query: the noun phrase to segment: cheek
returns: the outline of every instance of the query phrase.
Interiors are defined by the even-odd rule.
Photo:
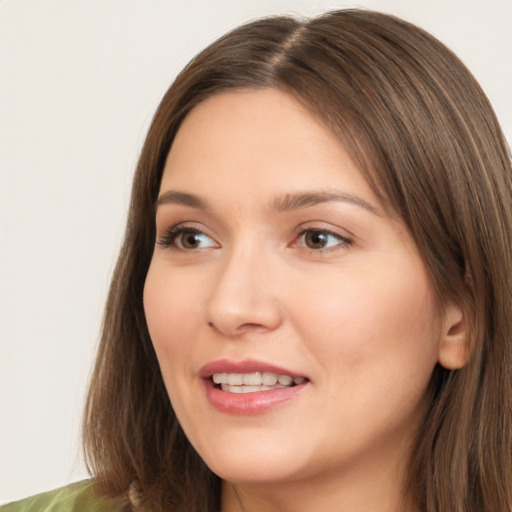
[[[198,305],[200,301],[195,292],[195,288],[176,281],[171,272],[161,272],[158,267],[150,267],[146,280],[144,290],[144,310],[149,331],[162,371],[166,384],[175,367],[183,364],[187,357],[187,347],[191,347],[190,343],[183,342],[193,339],[197,329],[200,313]]]
[[[385,275],[370,271],[362,275],[346,277],[342,282],[324,283],[323,290],[310,289],[310,300],[301,303],[303,339],[307,341],[310,352],[323,368],[318,384],[325,392],[323,397],[325,414],[331,424],[340,426],[344,433],[340,442],[355,446],[363,439],[383,436],[387,432],[398,432],[405,435],[418,425],[424,412],[427,389],[437,358],[438,339],[434,326],[431,296],[426,279],[417,277],[413,281],[399,274]],[[332,407],[333,402],[340,405],[336,408]]]
[[[390,272],[388,265],[386,273],[369,269],[363,273],[345,273],[342,280],[331,279],[312,287],[299,296],[307,299],[296,299],[303,329],[307,331],[307,339],[318,358],[328,364],[335,361],[340,369],[346,369],[346,375],[353,375],[358,367],[365,378],[376,378],[380,375],[399,371],[406,374],[412,371],[419,371],[428,378],[437,359],[438,335],[435,329],[433,301],[426,275],[413,268],[407,273],[407,265]]]

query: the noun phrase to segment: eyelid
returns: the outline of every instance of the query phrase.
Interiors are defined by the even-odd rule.
[[[348,247],[354,244],[354,236],[344,230],[340,234],[341,228],[334,228],[322,222],[309,225],[301,224],[294,230],[295,234],[292,241],[287,245],[291,247],[303,249],[314,253],[325,252]],[[195,222],[188,222],[184,221],[170,226],[169,228],[163,229],[161,233],[157,231],[156,244],[160,245],[161,247],[185,252],[194,252],[206,249],[221,247],[214,237],[207,233],[208,230],[201,224],[199,225]],[[313,232],[323,233],[330,237],[335,238],[338,242],[334,244],[329,244],[325,247],[310,247],[305,243],[300,241],[304,236]],[[175,241],[184,233],[200,234],[211,241],[207,246],[199,247],[182,247]]]
[[[164,230],[162,234],[157,234],[157,238],[156,243],[164,248],[174,249],[178,251],[191,252],[201,250],[201,249],[216,248],[220,247],[213,237],[207,234],[204,229],[192,223],[179,223]],[[212,244],[205,247],[189,248],[177,246],[176,241],[180,235],[185,233],[193,233],[201,235],[211,240]]]
[[[302,225],[297,229],[297,233],[290,247],[298,247],[314,252],[323,252],[331,250],[336,250],[337,248],[348,247],[354,244],[354,237],[348,233],[347,234],[343,234],[334,229],[324,226],[326,225],[316,225],[306,226]],[[317,232],[324,233],[339,240],[339,243],[326,247],[316,248],[312,248],[303,243],[299,245],[298,241],[308,233]]]

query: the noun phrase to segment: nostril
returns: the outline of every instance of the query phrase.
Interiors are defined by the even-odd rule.
[[[239,325],[227,325],[219,327],[213,322],[209,321],[207,325],[214,330],[219,333],[225,336],[233,338],[252,332],[263,332],[269,329],[264,325],[257,323],[246,322]]]

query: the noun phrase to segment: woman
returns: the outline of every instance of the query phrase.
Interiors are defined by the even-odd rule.
[[[103,335],[87,402],[84,429],[85,450],[94,481],[31,502],[74,503],[72,510],[233,511],[281,510],[503,512],[512,509],[510,333],[512,306],[512,191],[510,153],[489,103],[469,72],[449,50],[423,31],[394,17],[372,12],[347,9],[305,21],[273,17],[242,26],[207,48],[186,67],[162,100],[149,131],[137,168],[125,241],[114,276],[107,305]]]

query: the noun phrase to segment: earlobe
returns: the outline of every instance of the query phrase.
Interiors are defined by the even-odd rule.
[[[462,307],[451,304],[445,309],[444,320],[442,328],[438,359],[439,364],[449,370],[459,369],[463,367],[468,363],[471,356],[471,351],[465,315]]]

